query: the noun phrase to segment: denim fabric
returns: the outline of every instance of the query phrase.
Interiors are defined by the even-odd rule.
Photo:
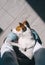
[[[19,65],[17,60],[16,55],[14,51],[9,51],[11,52],[5,52],[1,59],[1,63],[2,61],[1,65]]]
[[[6,40],[7,41],[17,41],[18,39],[18,37],[15,33],[11,32],[10,32],[7,37]]]
[[[43,48],[39,49],[39,50],[35,52],[34,56],[35,60],[35,65],[45,65],[45,48]]]

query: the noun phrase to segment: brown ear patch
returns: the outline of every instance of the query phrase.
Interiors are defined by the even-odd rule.
[[[19,26],[16,27],[16,31],[20,31],[22,29],[24,31],[26,31],[26,27],[23,25],[25,24],[19,23]]]
[[[31,29],[30,25],[29,25],[28,21],[25,20],[23,23],[25,25],[30,29]]]
[[[21,29],[20,25],[19,27],[18,25],[16,28],[16,31],[20,31]]]
[[[22,28],[23,31],[26,31],[27,30],[25,26],[23,25],[25,24],[19,23],[21,28]]]
[[[24,24],[20,23],[19,24],[22,29],[26,28],[25,27]]]

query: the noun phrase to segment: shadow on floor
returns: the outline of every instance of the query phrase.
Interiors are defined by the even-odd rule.
[[[45,0],[25,0],[27,1],[30,6],[31,4],[31,6],[38,14],[43,20],[45,23]]]

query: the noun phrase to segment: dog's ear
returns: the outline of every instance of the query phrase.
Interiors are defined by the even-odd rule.
[[[24,25],[23,24],[19,22],[20,27],[24,27]]]
[[[23,31],[26,31],[26,26],[25,28],[24,24],[20,23],[19,24]]]
[[[25,28],[24,24],[23,24],[19,22],[19,24],[21,28]]]
[[[24,26],[25,24],[30,30],[31,28],[28,21],[26,20],[24,21],[23,22]]]

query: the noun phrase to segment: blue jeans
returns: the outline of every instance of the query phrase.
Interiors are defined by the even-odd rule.
[[[0,61],[1,61],[1,64],[0,65],[19,65],[17,59],[14,51],[10,51],[12,52],[5,52]]]
[[[39,50],[35,52],[34,57],[35,61],[35,65],[45,65],[45,48],[43,48],[39,49]]]

